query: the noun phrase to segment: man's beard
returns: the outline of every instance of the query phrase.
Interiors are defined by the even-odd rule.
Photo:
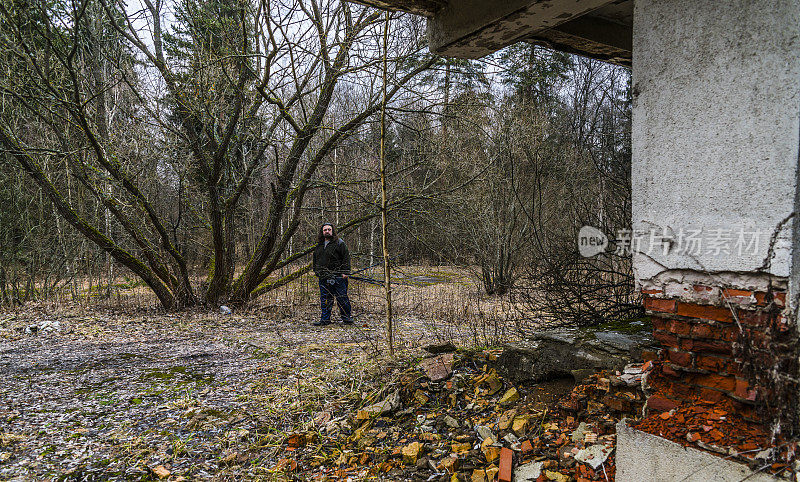
[[[325,235],[327,234],[323,235],[324,239],[329,240],[331,240],[333,237],[333,235]]]

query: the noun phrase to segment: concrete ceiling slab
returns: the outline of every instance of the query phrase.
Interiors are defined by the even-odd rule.
[[[437,12],[447,5],[447,0],[352,0],[352,1],[377,8],[395,11],[402,11],[428,17],[432,17]]]
[[[612,2],[608,0],[511,0],[503,2],[488,2],[484,0],[451,0],[446,7],[429,19],[428,32],[431,50],[441,55],[465,58],[480,58],[513,43],[539,32],[550,29],[593,11]]]
[[[480,58],[520,40],[549,46],[555,49],[587,56],[622,65],[631,65],[633,0],[505,0],[501,1],[483,0],[350,0],[380,8],[404,11],[426,16],[428,20],[428,36],[431,50],[439,55],[462,58]]]

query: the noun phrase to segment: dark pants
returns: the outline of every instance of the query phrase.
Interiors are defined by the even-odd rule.
[[[348,280],[344,278],[338,277],[333,279],[333,284],[328,283],[330,280],[319,279],[321,308],[321,322],[330,322],[333,303],[335,298],[338,305],[340,315],[343,322],[348,322],[352,321],[351,314],[351,305],[347,294]]]

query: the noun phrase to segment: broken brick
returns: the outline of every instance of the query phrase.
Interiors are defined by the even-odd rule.
[[[668,411],[678,407],[678,403],[676,401],[655,395],[649,397],[647,401],[647,405],[648,409],[661,412]]]
[[[752,291],[736,289],[723,289],[723,295],[727,298],[749,298],[753,296],[753,292]],[[739,301],[738,299],[734,301]]]
[[[684,367],[691,367],[691,353],[674,350],[670,350],[667,354],[669,361],[677,365]]]
[[[668,331],[676,335],[683,336],[688,336],[692,329],[692,324],[688,322],[680,320],[672,320],[669,324]]]
[[[501,451],[500,458],[499,467],[498,482],[512,482],[512,473],[513,451],[507,447],[503,447]]]
[[[676,302],[677,301],[673,300],[654,298],[647,296],[644,301],[644,306],[646,310],[661,312],[674,313],[676,308]]]
[[[729,308],[709,305],[699,305],[691,303],[679,302],[677,305],[676,313],[681,316],[731,323],[734,321],[733,314]]]
[[[705,370],[716,371],[716,372],[727,371],[728,364],[730,360],[729,359],[712,356],[701,355],[697,355],[695,362],[696,368]]]
[[[441,381],[449,377],[452,372],[454,357],[452,353],[449,353],[424,359],[420,362],[420,366],[428,377],[433,381]]]
[[[715,332],[714,328],[710,325],[706,323],[699,323],[693,327],[690,334],[694,337],[705,338],[715,338]]]
[[[694,378],[694,382],[700,385],[707,387],[725,391],[733,391],[736,386],[736,378],[714,374],[709,374],[707,375],[701,375]]]
[[[750,388],[749,383],[745,380],[740,379],[736,379],[736,385],[734,393],[737,397],[751,401],[755,401],[757,394],[756,390]]]
[[[704,352],[724,354],[732,355],[732,347],[731,343],[720,341],[707,341],[688,339],[683,339],[680,344],[680,348],[687,351]]]
[[[722,401],[725,397],[724,393],[713,389],[707,388],[700,388],[698,391],[698,397],[702,400],[714,403]]]
[[[661,317],[655,316],[651,316],[651,323],[654,330],[659,330],[666,331],[668,324],[670,320]]]
[[[662,366],[662,372],[666,375],[675,378],[679,378],[680,376],[678,372],[670,366],[666,364]]]
[[[656,331],[653,336],[657,340],[662,343],[662,345],[670,347],[679,347],[679,341],[677,337],[669,333],[658,331]]]

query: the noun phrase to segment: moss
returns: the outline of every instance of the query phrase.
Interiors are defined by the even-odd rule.
[[[177,380],[178,385],[182,385],[191,383],[202,384],[208,384],[214,381],[214,375],[210,374],[193,372],[184,366],[176,366],[165,370],[156,368],[148,370],[138,378],[141,381],[150,381],[155,380],[170,381]]]

